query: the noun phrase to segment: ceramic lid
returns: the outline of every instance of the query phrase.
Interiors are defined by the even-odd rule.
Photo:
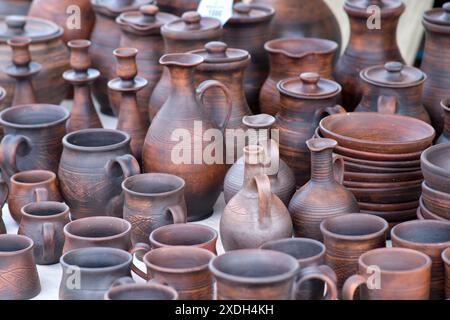
[[[164,36],[168,36],[177,39],[198,39],[200,35],[205,35],[206,38],[210,35],[220,35],[221,31],[221,23],[219,19],[208,17],[203,17],[198,13],[194,11],[190,11],[184,13],[181,18],[177,19],[162,26],[161,32]]]
[[[448,2],[444,4],[442,8],[438,8],[430,10],[424,13],[424,19],[428,22],[445,26],[450,26],[450,2]]]
[[[360,75],[363,80],[376,85],[392,87],[407,87],[416,85],[424,81],[426,77],[424,73],[419,69],[412,67],[404,65],[400,62],[391,61],[384,64],[385,65],[380,65],[366,68],[362,70]]]
[[[379,7],[382,13],[387,13],[392,11],[396,12],[401,8],[403,12],[404,5],[401,0],[346,0],[344,7],[353,11],[361,13],[365,15],[371,15],[371,12],[367,13],[367,8],[374,5]]]
[[[116,22],[123,28],[131,32],[135,32],[141,34],[159,34],[161,26],[169,22],[176,20],[178,17],[174,15],[167,13],[159,12],[159,8],[154,5],[144,5],[139,8],[139,11],[132,11],[123,13],[117,17]]]
[[[141,6],[154,3],[154,0],[130,0],[126,1],[116,0],[91,0],[92,8],[98,13],[109,16],[115,17],[124,12],[134,11],[139,9]]]
[[[331,80],[321,78],[319,74],[311,72],[307,72],[303,73],[299,76],[300,77],[283,80],[278,83],[278,90],[283,93],[297,98],[314,99],[319,99],[331,97],[337,95],[341,90],[341,86],[337,83]]]
[[[54,23],[43,19],[14,15],[0,18],[0,41],[4,42],[13,37],[23,37],[30,38],[33,43],[50,40],[61,37],[63,33],[63,29]]]
[[[191,51],[193,53],[199,55],[203,57],[205,63],[227,63],[240,61],[247,60],[250,56],[248,52],[244,50],[238,49],[228,48],[226,44],[222,42],[216,41],[208,42],[203,49]]]
[[[248,4],[244,3],[236,3],[233,8],[233,16],[229,19],[227,23],[255,23],[267,21],[271,20],[275,13],[275,11],[272,7],[263,5]]]

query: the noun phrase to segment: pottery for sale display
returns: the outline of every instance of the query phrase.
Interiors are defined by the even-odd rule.
[[[228,203],[225,208],[220,220],[220,234],[223,246],[225,251],[240,249],[246,249],[257,248],[267,241],[285,238],[292,236],[292,220],[286,207],[280,199],[272,193],[271,188],[270,179],[264,173],[244,178],[244,186]],[[246,162],[250,162],[255,156],[261,148],[260,146],[248,146],[246,149]]]
[[[421,156],[421,167],[424,177],[426,181],[427,185],[436,190],[446,193],[450,193],[450,143],[445,143],[447,144],[442,144],[433,146],[424,151]]]
[[[337,52],[338,46],[335,42],[323,39],[313,38],[298,38],[284,38],[272,40],[265,43],[264,48],[269,53],[270,68],[270,72],[261,89],[259,99],[261,112],[275,116],[279,109],[280,100],[277,88],[277,83],[281,80],[299,75],[304,72],[316,72],[322,77],[328,79],[332,79],[333,59]]]
[[[443,108],[444,112],[444,128],[442,133],[438,139],[436,143],[437,144],[441,144],[450,142],[450,98],[448,99],[444,99],[441,103],[441,107]]]
[[[405,8],[401,0],[384,1],[380,0],[347,0],[344,5],[344,9],[350,20],[350,39],[347,47],[339,59],[335,71],[335,78],[342,86],[343,104],[347,110],[352,111],[359,103],[363,94],[362,87],[360,83],[359,76],[360,71],[367,67],[383,64],[389,61],[397,61],[404,62],[399,49],[396,38],[398,21]],[[374,9],[367,9],[371,6],[377,6],[379,13],[379,25],[371,25],[369,19],[374,13]]]
[[[203,49],[205,44],[211,41],[219,40],[222,36],[222,30],[220,22],[217,18],[203,17],[198,13],[193,11],[184,13],[181,18],[175,20],[167,23],[161,27],[161,33],[163,37],[165,46],[164,52],[167,54],[178,53],[183,53],[198,49]],[[171,78],[171,74],[168,68],[164,68],[161,77],[155,87],[149,101],[149,112],[152,122],[158,111],[159,111],[170,95],[172,86]]]
[[[0,1],[0,16],[17,15],[27,15],[29,10],[29,8],[32,2],[32,0],[4,0]]]
[[[308,148],[311,152],[311,180],[296,191],[289,204],[289,211],[292,217],[294,228],[294,234],[298,237],[304,237],[322,240],[322,236],[320,230],[320,224],[325,218],[346,213],[354,213],[359,212],[359,206],[353,194],[342,185],[344,168],[343,170],[342,162],[340,168],[334,167],[332,151],[337,144],[333,139],[313,138],[306,142]]]
[[[71,216],[72,220],[84,217],[101,215],[123,217],[123,199],[121,184],[125,178],[140,173],[140,168],[138,162],[130,153],[130,136],[122,131],[107,129],[85,129],[67,134],[63,139],[64,149],[61,158],[58,174],[60,181],[61,191],[65,201],[71,209]]]
[[[168,68],[171,75],[171,91],[169,97],[151,123],[145,140],[143,154],[144,172],[163,172],[173,174],[182,178],[186,181],[185,194],[187,209],[187,221],[193,221],[202,219],[212,214],[214,205],[222,189],[223,180],[227,168],[221,148],[223,148],[223,134],[231,114],[232,104],[232,95],[226,86],[216,80],[210,80],[203,82],[196,88],[194,84],[194,69],[204,61],[200,55],[179,53],[181,54],[166,54],[160,59],[160,63]],[[217,122],[210,118],[210,113],[205,112],[205,107],[202,101],[206,93],[212,88],[222,90],[227,102],[223,110],[224,117]],[[211,129],[217,129],[222,133],[219,138],[209,139],[204,137],[205,131]],[[212,150],[215,150],[216,157],[212,159]],[[167,28],[176,21],[166,25]]]
[[[0,69],[4,70],[7,66],[11,64],[11,51],[6,41],[14,37],[21,37],[30,38],[31,42],[29,48],[31,55],[33,61],[40,64],[42,69],[32,80],[38,102],[45,103],[58,104],[66,97],[69,87],[62,77],[63,72],[69,69],[69,53],[62,39],[63,29],[57,25],[50,21],[37,18],[21,16],[0,17]],[[1,72],[0,77],[0,85],[5,88],[8,94],[3,105],[10,106],[13,98],[15,84],[15,80],[6,74]]]

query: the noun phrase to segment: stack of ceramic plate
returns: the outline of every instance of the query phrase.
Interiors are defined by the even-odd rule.
[[[362,212],[376,215],[385,218],[391,226],[404,221],[415,219],[421,193],[421,184],[423,180],[420,164],[421,153],[432,144],[435,133],[434,129],[425,122],[410,117],[377,113],[356,112],[352,113],[337,114],[326,117],[320,123],[316,135],[336,140],[339,146],[335,148],[335,153],[343,157],[345,166],[345,172],[344,185],[354,194],[358,201]]]
[[[419,219],[441,220],[446,221],[450,220],[450,143],[446,143],[431,147],[422,153],[421,160],[421,166],[425,180],[422,184],[422,195],[420,199],[420,205],[416,212]]]

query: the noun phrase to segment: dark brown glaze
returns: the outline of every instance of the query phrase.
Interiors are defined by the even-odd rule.
[[[130,145],[132,155],[141,163],[143,145],[146,133],[148,128],[146,124],[146,120],[142,117],[138,106],[137,97],[137,92],[147,86],[147,80],[137,75],[138,73],[136,61],[136,57],[138,50],[134,48],[119,48],[113,51],[117,60],[116,67],[116,74],[118,77],[113,79],[108,82],[108,88],[114,92],[120,93],[120,103],[117,116],[118,120],[116,129],[128,133],[131,139]]]
[[[445,273],[445,289],[446,299],[449,299],[450,297],[450,248],[448,248],[443,251],[441,256],[444,263]]]
[[[92,45],[90,53],[92,59],[93,67],[100,71],[100,76],[93,87],[93,92],[96,99],[100,104],[102,112],[110,114],[116,111],[111,109],[108,93],[108,89],[107,85],[108,81],[115,77],[115,60],[113,55],[113,51],[120,46],[121,29],[115,20],[121,13],[138,10],[141,5],[152,4],[155,0],[91,0],[91,4],[96,15],[96,22],[91,37]]]
[[[4,0],[0,1],[0,15],[2,16],[15,15],[27,15],[31,4],[33,0]]]
[[[442,251],[450,246],[450,222],[422,220],[424,221],[411,221],[402,223],[394,227],[391,231],[391,238],[393,247],[397,247],[413,249],[419,251],[428,255],[432,259],[430,290],[430,299],[437,300],[441,300],[445,298],[445,273],[444,264],[441,257]]]
[[[421,200],[423,205],[434,214],[445,219],[450,220],[450,190],[447,192],[443,192],[435,190],[428,186],[428,184],[424,181],[422,185],[422,195]]]
[[[121,191],[121,182],[128,177],[140,173],[140,166],[134,157],[130,155],[130,135],[117,130],[101,129],[85,129],[67,134],[63,139],[64,148],[61,159],[58,174],[60,181],[62,195],[71,209],[71,218],[76,219],[91,216],[108,216],[123,217],[123,195]]]
[[[7,232],[6,227],[3,221],[2,216],[2,211],[3,207],[7,201],[8,195],[8,186],[6,182],[0,177],[0,234],[6,234]]]
[[[8,205],[11,216],[18,224],[21,220],[22,214],[21,210],[23,206],[33,202],[50,201],[54,201],[61,202],[62,198],[58,188],[58,183],[56,175],[54,172],[42,170],[30,170],[28,171],[23,171],[15,174],[11,177],[9,187]]]
[[[30,203],[21,208],[21,214],[22,216],[19,227],[18,234],[26,236],[33,240],[34,244],[34,257],[37,264],[46,265],[58,263],[63,251],[64,239],[64,234],[63,229],[66,224],[70,222],[70,216],[69,207],[65,204],[59,202],[47,201],[43,201],[38,203]]]
[[[450,193],[450,143],[433,146],[424,151],[421,156],[421,168],[427,185],[433,189],[446,193]]]
[[[260,173],[266,173],[269,177],[272,191],[287,206],[295,190],[295,179],[294,174],[284,161],[279,159],[279,151],[277,142],[272,139],[270,130],[276,119],[268,114],[260,114],[258,115],[243,117],[243,122],[247,129],[246,135],[249,145],[255,145],[259,144],[264,148],[260,150],[261,154],[257,154],[255,159],[257,161],[250,164],[245,162],[245,156],[240,157],[227,172],[224,182],[224,194],[225,202],[228,203],[233,196],[243,187],[245,177],[250,178]]]
[[[405,8],[404,4],[399,0],[389,1],[373,0],[347,0],[344,5],[344,9],[348,16],[350,21],[350,40],[343,54],[339,59],[335,69],[335,78],[342,86],[343,104],[347,110],[353,111],[361,99],[363,92],[359,79],[359,75],[360,71],[367,67],[383,64],[388,61],[397,61],[404,62],[397,44],[396,35],[396,31],[399,19]],[[375,4],[380,10],[380,25],[372,29],[368,28],[368,24],[374,11],[367,8]]]
[[[310,158],[310,153],[306,145],[306,141],[313,137],[316,128],[323,117],[329,114],[340,113],[346,111],[341,107],[336,105],[341,91],[340,85],[331,80],[322,79],[317,73],[311,73],[302,73],[299,77],[286,79],[279,82],[277,88],[280,93],[280,110],[276,117],[277,121],[274,127],[279,130],[279,136],[280,156],[294,172],[297,186],[302,186],[309,180],[311,171]]]
[[[400,248],[379,248],[367,252],[361,255],[358,260],[358,264],[356,272],[349,278],[345,282],[343,290],[343,300],[354,300],[355,291],[359,288],[361,300],[428,300],[429,296],[429,292],[431,268],[431,259],[426,255],[415,250]],[[378,282],[373,280],[374,271],[377,272],[374,266],[379,267],[379,288],[375,289]],[[372,289],[368,288],[367,284],[371,285]]]
[[[429,123],[431,122],[428,113],[422,103],[422,91],[423,83],[426,81],[427,77],[422,71],[416,68],[403,65],[401,62],[390,61],[384,64],[366,68],[361,71],[359,75],[361,80],[361,84],[363,95],[362,99],[354,111],[361,112],[377,112],[391,114],[399,114],[416,118]]]
[[[268,241],[286,238],[292,236],[292,220],[286,207],[280,199],[271,192],[271,187],[269,177],[262,172],[256,175],[245,177],[244,186],[228,203],[225,208],[220,220],[220,234],[223,246],[225,251],[240,249],[247,249],[258,248],[264,243]],[[245,161],[251,163],[262,148],[259,146],[247,146],[245,150],[246,157]]]
[[[5,177],[10,177],[16,172],[35,169],[52,171],[56,173],[60,159],[62,150],[62,139],[66,132],[66,122],[69,117],[69,112],[65,109],[57,105],[41,104],[33,104],[29,105],[22,105],[6,109],[0,112],[0,123],[3,127],[5,135],[2,140],[0,147],[0,152],[2,156],[1,166]]]
[[[58,104],[66,97],[69,87],[62,77],[63,72],[69,68],[69,53],[62,39],[63,29],[50,21],[37,18],[21,16],[0,17],[0,60],[0,68],[3,70],[11,64],[11,50],[6,41],[14,37],[30,38],[31,42],[29,48],[33,61],[41,65],[42,69],[33,79],[32,83],[35,90],[36,98],[38,102],[43,103]],[[0,85],[4,87],[8,94],[3,105],[8,106],[12,105],[16,81],[5,73],[0,73]],[[37,65],[32,65],[31,69],[35,70]]]
[[[338,289],[341,290],[345,280],[358,271],[358,260],[361,254],[376,248],[382,248],[386,246],[386,239],[388,228],[388,223],[383,219],[379,217],[371,215],[359,213],[360,214],[346,214],[325,219],[320,226],[326,248],[325,259],[326,264],[336,272]]]
[[[19,235],[5,234],[0,236],[0,300],[24,300],[33,298],[40,293],[41,289],[39,277],[33,255],[33,241],[25,236]]]
[[[194,72],[196,67],[204,61],[200,55],[188,54],[167,54],[160,59],[160,63],[166,66],[171,74],[171,94],[153,120],[146,137],[143,152],[144,172],[163,172],[173,174],[182,178],[186,181],[185,196],[187,207],[187,220],[192,221],[202,219],[212,214],[214,205],[222,189],[222,185],[227,169],[224,157],[219,156],[214,159],[203,159],[203,153],[210,157],[212,152],[207,152],[206,147],[216,149],[216,153],[223,150],[223,134],[231,114],[232,102],[231,94],[225,85],[215,80],[209,80],[201,83],[196,89],[194,85]],[[224,116],[219,123],[215,122],[205,110],[205,106],[202,102],[204,95],[212,88],[222,90],[226,97],[227,103],[223,112]],[[208,140],[203,138],[205,131],[211,129],[219,129],[222,133],[219,139]],[[174,152],[174,148],[181,148],[181,152]],[[201,159],[197,159],[201,153]],[[173,158],[174,154],[177,158]]]
[[[74,95],[70,118],[67,123],[67,132],[71,132],[83,129],[94,128],[102,128],[102,125],[94,105],[91,95],[91,85],[100,75],[99,71],[91,68],[91,60],[88,52],[91,45],[89,40],[78,39],[69,41],[67,44],[71,51],[70,65],[72,69],[64,72],[63,76],[65,80],[72,84],[74,91]]]
[[[202,17],[195,11],[183,13],[182,17],[166,24],[161,27],[161,33],[163,37],[165,46],[164,52],[167,54],[178,53],[183,53],[198,49],[203,49],[205,44],[211,41],[221,40],[222,34],[222,28],[219,20],[214,18]],[[149,112],[152,122],[158,112],[171,94],[171,74],[168,68],[163,68],[163,72],[151,95],[149,103]]]
[[[323,271],[325,281],[321,279],[316,279],[304,282],[302,286],[298,288],[296,298],[298,300],[320,300],[326,298],[333,299],[337,299],[336,274],[332,269],[324,264],[324,260],[326,248],[322,243],[316,240],[305,238],[290,238],[278,240],[270,241],[262,245],[260,249],[278,251],[288,254],[297,260],[301,269],[316,267]],[[325,283],[327,289],[325,290]]]
[[[162,73],[163,68],[158,62],[160,58],[164,53],[164,42],[160,30],[162,25],[178,18],[177,16],[160,11],[158,7],[154,5],[140,6],[139,11],[134,11],[123,13],[115,19],[121,30],[121,34],[120,47],[129,47],[136,48],[139,52],[136,58],[137,65],[140,75],[148,81],[148,85],[137,93],[138,106],[141,113],[141,117],[145,122],[147,126],[150,124],[148,105],[151,94]],[[120,96],[110,91],[110,99],[113,110],[116,110],[116,115],[120,102]]]
[[[333,150],[337,143],[331,139],[318,138],[308,140],[306,143],[311,153],[311,180],[295,192],[289,204],[289,209],[293,222],[295,236],[311,238],[318,240],[322,240],[322,236],[320,230],[320,224],[325,218],[345,213],[357,213],[360,209],[354,195],[342,185],[343,179],[343,172],[342,159],[333,159]],[[340,163],[339,167],[335,164]]]
[[[105,293],[104,300],[171,300],[178,300],[178,295],[177,291],[170,287],[165,285],[157,284],[147,284],[127,283],[118,285],[114,285]]]
[[[183,179],[173,175],[161,173],[148,173],[133,176],[126,179],[122,184],[122,188],[125,196],[123,217],[132,224],[131,238],[134,245],[138,243],[149,243],[149,237],[152,232],[159,227],[174,223],[186,223],[186,206],[184,198],[184,193],[185,183]]]
[[[332,79],[333,59],[337,51],[338,46],[335,42],[327,40],[314,38],[283,38],[269,41],[265,43],[264,48],[269,53],[270,68],[270,72],[261,89],[259,99],[261,112],[275,116],[279,110],[280,99],[276,84],[281,80],[297,76],[302,73],[307,72],[316,72],[322,77],[328,79]]]
[[[79,39],[89,39],[95,23],[95,14],[92,8],[90,0],[37,0],[32,2],[28,15],[34,17],[40,18],[52,21],[64,29],[63,41],[67,43],[72,40]],[[80,15],[75,18],[76,14]]]
[[[120,285],[124,279],[131,277],[131,271],[132,255],[126,251],[115,248],[95,247],[83,248],[73,250],[66,253],[62,256],[60,260],[62,271],[62,276],[59,289],[59,300],[102,300],[106,292],[114,285]],[[74,286],[74,281],[73,277],[75,272],[79,272],[78,277],[78,286]]]
[[[441,106],[444,111],[444,128],[442,133],[436,142],[436,144],[440,144],[449,143],[450,141],[450,97],[449,99],[445,99],[441,102]]]
[[[421,68],[428,76],[428,80],[424,83],[423,98],[423,103],[427,109],[430,115],[432,123],[439,135],[443,130],[444,126],[444,122],[442,117],[443,111],[440,104],[443,99],[447,99],[449,95],[450,85],[450,4],[448,1],[440,8],[435,8],[424,13],[422,23],[426,30],[424,53]]]

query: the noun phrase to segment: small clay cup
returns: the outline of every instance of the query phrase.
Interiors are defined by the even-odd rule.
[[[178,300],[178,293],[171,287],[159,284],[154,284],[148,283],[144,284],[128,283],[117,285],[113,285],[105,294],[104,299],[107,300]]]

